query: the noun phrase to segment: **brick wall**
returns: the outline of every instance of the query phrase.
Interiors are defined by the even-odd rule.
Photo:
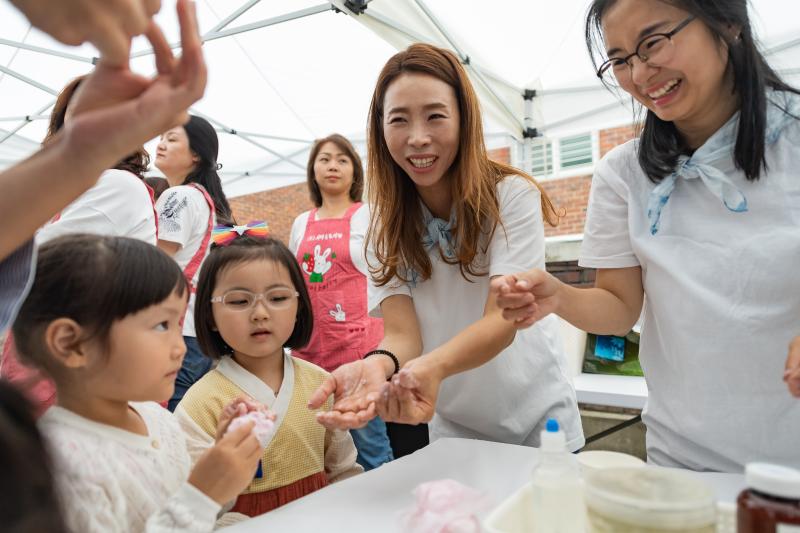
[[[291,227],[295,217],[313,207],[308,194],[307,183],[303,183],[229,199],[234,216],[239,223],[246,223],[253,220],[264,220],[268,222],[272,236],[288,243]]]
[[[563,261],[559,262],[548,262],[545,269],[563,282],[567,284],[579,287],[593,287],[596,276],[596,269],[583,268],[578,266],[577,261]]]
[[[635,137],[637,134],[638,129],[636,125],[628,125],[615,128],[604,129],[599,132],[599,139],[600,157],[602,157],[613,148]]]
[[[545,236],[551,236],[579,234],[583,232],[591,182],[591,176],[580,176],[569,178],[547,180],[541,183],[557,210],[562,216],[557,227],[545,226]]]

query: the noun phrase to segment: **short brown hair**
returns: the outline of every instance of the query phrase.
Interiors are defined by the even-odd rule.
[[[340,134],[332,134],[326,137],[316,140],[311,150],[308,161],[307,168],[307,180],[310,198],[314,205],[318,208],[322,206],[322,196],[318,185],[315,179],[314,164],[316,158],[323,145],[329,142],[334,144],[346,154],[350,159],[353,165],[353,181],[350,190],[350,199],[354,202],[360,202],[362,199],[364,183],[364,173],[361,158],[350,141]]]

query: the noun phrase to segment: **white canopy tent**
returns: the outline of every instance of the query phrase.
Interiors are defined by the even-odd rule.
[[[583,19],[589,0],[567,0],[557,3],[541,0],[365,0],[236,0],[197,0],[197,5],[210,77],[206,95],[192,110],[210,120],[220,131],[222,175],[227,194],[232,197],[303,181],[308,148],[313,139],[335,131],[345,134],[363,147],[367,110],[375,80],[387,58],[413,41],[425,41],[454,50],[465,65],[482,101],[488,146],[511,146],[514,163],[530,170],[531,134],[555,137],[631,123],[631,104],[604,90],[594,75],[583,41]],[[58,91],[73,77],[90,71],[96,51],[90,46],[67,48],[31,27],[8,2],[0,3],[0,169],[34,151],[45,134],[48,114]],[[754,24],[772,64],[791,82],[800,86],[800,5],[784,0],[751,0]],[[134,41],[132,68],[145,74],[153,69],[148,43],[140,37]],[[171,42],[178,36],[173,0],[164,0],[158,19]]]

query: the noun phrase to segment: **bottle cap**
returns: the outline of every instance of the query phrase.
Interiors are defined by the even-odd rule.
[[[540,441],[540,450],[546,452],[560,452],[565,451],[566,445],[566,438],[564,432],[560,430],[559,424],[556,419],[551,418],[546,421],[545,430],[541,431]]]
[[[763,493],[787,499],[800,499],[800,471],[792,468],[766,463],[750,463],[745,466],[746,482],[749,487]]]

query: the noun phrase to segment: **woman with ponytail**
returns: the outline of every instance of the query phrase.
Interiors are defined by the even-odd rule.
[[[223,191],[221,181],[217,172],[221,166],[217,161],[219,146],[218,137],[212,125],[203,118],[192,115],[186,124],[171,129],[162,134],[157,148],[155,165],[165,176],[171,186],[160,197],[156,205],[159,218],[158,246],[173,257],[182,269],[191,289],[190,299],[183,325],[183,332],[187,350],[182,367],[176,379],[175,393],[169,403],[170,410],[174,410],[187,389],[211,368],[211,360],[202,353],[197,342],[194,326],[194,315],[195,289],[200,268],[210,248],[211,231],[216,224],[233,224],[231,209]]]
[[[580,260],[580,265],[598,269],[595,288],[581,290],[564,285],[541,269],[494,280],[505,317],[523,329],[553,312],[584,330],[599,334],[626,334],[645,309],[641,333],[640,357],[650,395],[642,417],[647,426],[647,459],[657,464],[701,470],[741,472],[746,462],[756,459],[800,468],[800,404],[789,392],[800,394],[800,352],[797,341],[787,363],[787,346],[800,329],[800,280],[796,272],[800,246],[800,95],[777,75],[759,51],[751,28],[746,0],[593,0],[586,22],[586,39],[600,78],[626,92],[647,109],[640,137],[610,151],[595,169]]]

